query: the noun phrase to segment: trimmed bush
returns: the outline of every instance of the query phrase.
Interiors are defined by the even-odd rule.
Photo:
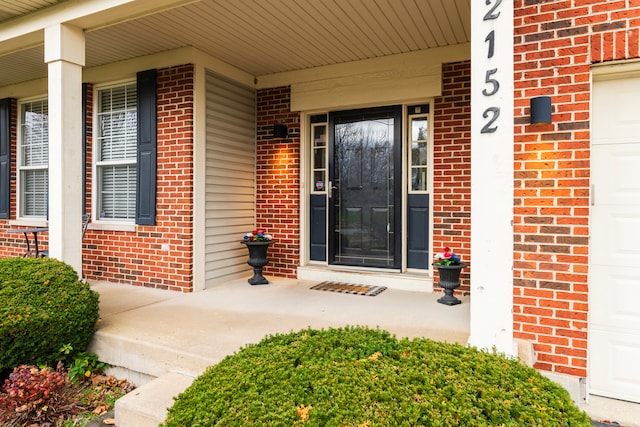
[[[165,426],[225,426],[248,425],[272,426],[510,426],[591,426],[588,416],[576,407],[565,390],[533,369],[517,361],[471,348],[424,339],[398,340],[385,331],[354,327],[318,331],[309,329],[296,333],[273,335],[254,345],[250,345],[210,368],[179,396],[169,411]]]
[[[74,352],[85,351],[95,330],[95,324],[98,318],[98,294],[90,289],[89,285],[79,279],[77,273],[68,265],[52,258],[5,258],[0,260],[0,371],[12,368],[22,364],[54,366],[59,359],[70,363],[73,354],[65,356],[60,351],[63,346],[70,344]]]

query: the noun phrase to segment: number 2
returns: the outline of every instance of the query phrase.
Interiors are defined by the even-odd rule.
[[[485,21],[495,19],[499,18],[500,12],[495,13],[496,9],[498,8],[502,1],[503,0],[495,0],[495,3],[488,12],[484,15],[483,20]],[[485,0],[485,3],[487,6],[490,5],[493,0]]]
[[[497,131],[497,126],[491,126],[498,118],[500,114],[500,107],[489,107],[483,112],[483,116],[485,119],[489,117],[490,113],[492,116],[486,124],[481,128],[481,133],[493,133]]]

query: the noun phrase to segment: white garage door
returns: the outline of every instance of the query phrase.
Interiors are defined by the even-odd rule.
[[[595,76],[594,80],[592,128],[592,193],[590,258],[590,270],[589,377],[590,393],[640,403],[640,121],[640,74],[616,78]]]

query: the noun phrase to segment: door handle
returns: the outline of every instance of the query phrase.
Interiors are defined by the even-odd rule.
[[[328,187],[329,191],[328,192],[328,197],[331,198],[333,194],[333,190],[337,190],[338,189],[337,187],[333,185],[332,181],[329,181],[328,184],[329,184]]]

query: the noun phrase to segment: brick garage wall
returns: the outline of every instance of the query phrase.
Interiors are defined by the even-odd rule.
[[[193,134],[194,112],[194,68],[191,64],[158,70],[158,105],[156,225],[152,226],[138,226],[136,232],[88,230],[84,240],[83,258],[85,275],[91,280],[104,280],[148,287],[188,292],[192,292],[193,232]],[[163,243],[169,245],[169,251],[162,250]],[[90,173],[90,149],[87,172]],[[87,195],[91,195],[91,188],[87,189]],[[92,180],[88,179],[89,187]]]
[[[590,65],[595,62],[638,57],[638,41],[640,22],[640,2],[595,0],[569,1],[516,0],[514,4],[515,20],[515,116],[514,331],[515,337],[532,341],[538,358],[537,369],[585,377],[587,372],[588,258],[590,161]],[[529,99],[541,95],[552,96],[553,124],[529,126]]]
[[[290,87],[279,87],[259,90],[257,94],[257,136],[256,181],[256,226],[265,229],[274,236],[276,243],[269,248],[269,263],[265,268],[266,273],[282,277],[295,278],[299,259],[300,231],[300,133],[299,112],[290,112]],[[288,128],[288,137],[283,139],[273,139],[273,126],[276,122],[286,124]]]
[[[434,217],[433,246],[435,252],[441,252],[443,247],[448,246],[466,262],[470,262],[470,234],[471,158],[470,61],[443,64],[442,96],[434,99],[434,159],[433,163],[434,189],[432,198]],[[456,292],[468,294],[470,290],[470,268],[465,268],[461,275],[461,285]]]

